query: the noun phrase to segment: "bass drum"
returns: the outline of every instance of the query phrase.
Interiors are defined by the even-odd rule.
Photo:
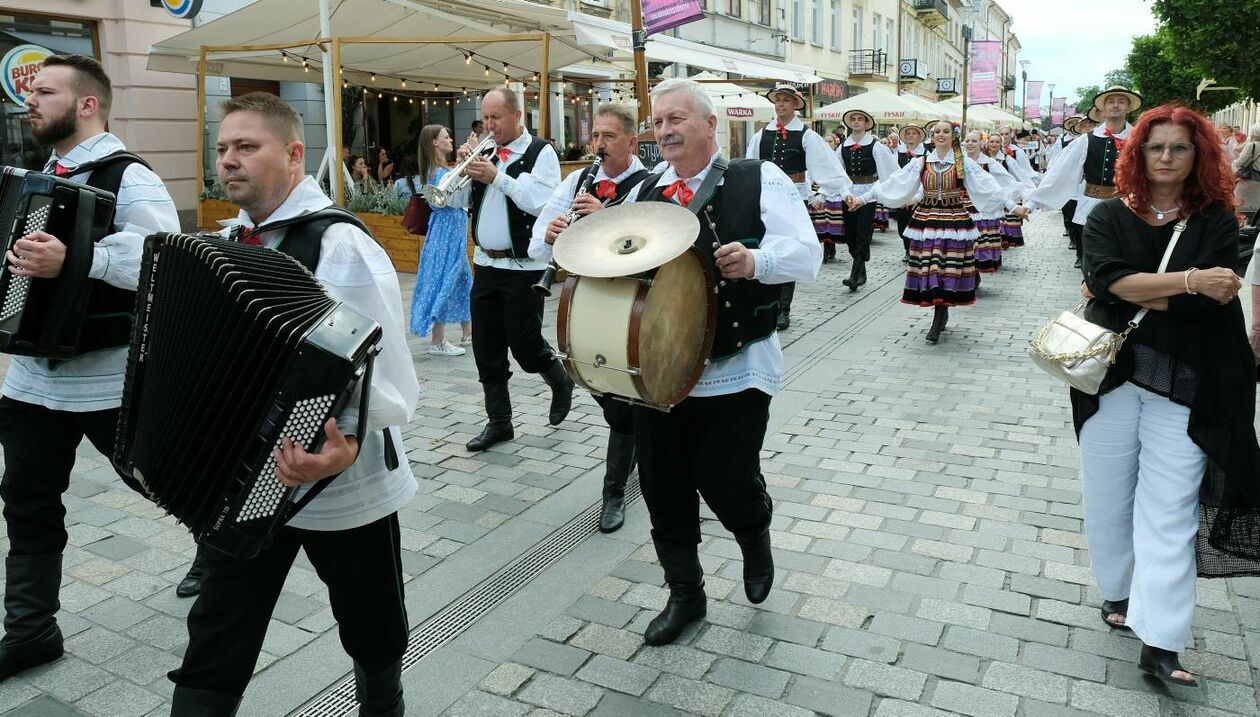
[[[631,277],[596,278],[570,275],[565,282],[559,305],[558,340],[562,363],[573,380],[593,393],[607,395],[667,411],[687,397],[707,365],[715,330],[715,276],[700,252],[693,247],[651,272]]]

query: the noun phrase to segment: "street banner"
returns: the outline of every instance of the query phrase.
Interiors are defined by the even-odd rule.
[[[997,73],[1002,50],[1002,41],[974,41],[970,43],[971,49],[968,90],[968,104],[974,105],[999,103],[998,77]]]
[[[1061,125],[1064,120],[1066,97],[1059,97],[1051,99],[1051,125],[1056,126]]]
[[[642,5],[644,20],[644,28],[647,35],[655,34],[687,23],[702,19],[704,15],[701,0],[643,0]]]
[[[1025,86],[1025,98],[1024,102],[1025,112],[1025,119],[1031,120],[1036,119],[1040,119],[1042,115],[1040,103],[1044,81],[1026,81]]]

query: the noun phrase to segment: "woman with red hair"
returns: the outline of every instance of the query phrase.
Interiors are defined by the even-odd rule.
[[[1102,596],[1101,618],[1109,627],[1132,630],[1143,642],[1139,666],[1146,673],[1173,684],[1196,685],[1195,677],[1180,666],[1179,655],[1191,636],[1196,576],[1255,575],[1260,567],[1260,452],[1253,427],[1256,373],[1237,296],[1241,283],[1236,275],[1238,223],[1233,208],[1233,179],[1211,123],[1187,107],[1165,105],[1146,111],[1121,148],[1115,177],[1118,197],[1104,201],[1091,213],[1084,230],[1084,266],[1089,321],[1122,333],[1142,308],[1148,311],[1123,345],[1097,396],[1071,391],[1074,421],[1079,443],[1086,532],[1092,569]],[[1177,241],[1163,273],[1159,268],[1166,249],[1175,236]]]

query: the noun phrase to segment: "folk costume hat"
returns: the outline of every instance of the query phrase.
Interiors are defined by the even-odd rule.
[[[1108,95],[1119,94],[1125,95],[1129,100],[1130,104],[1128,112],[1132,112],[1140,108],[1142,104],[1142,99],[1140,95],[1130,89],[1120,85],[1113,85],[1098,93],[1093,99],[1092,106],[1101,111],[1103,108],[1103,102]]]
[[[898,132],[900,135],[904,135],[908,131],[913,131],[918,133],[920,143],[924,141],[927,137],[927,132],[923,127],[915,124],[907,124],[900,128]]]
[[[846,111],[842,116],[842,120],[845,126],[851,129],[855,129],[851,123],[851,118],[855,116],[861,116],[866,118],[869,124],[868,129],[874,128],[875,124],[875,120],[871,114],[863,110],[857,109]]]
[[[1064,120],[1062,126],[1065,131],[1075,134],[1077,133],[1077,127],[1084,117],[1080,115],[1073,115]]]
[[[789,94],[796,99],[796,110],[802,109],[806,103],[806,99],[799,90],[793,85],[785,83],[779,83],[772,89],[765,93],[766,98],[773,102],[778,94],[783,93]]]
[[[1102,124],[1101,111],[1097,106],[1090,108],[1086,115],[1086,119],[1095,123],[1096,124]]]

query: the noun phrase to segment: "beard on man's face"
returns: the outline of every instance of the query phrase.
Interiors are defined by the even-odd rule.
[[[42,128],[32,127],[32,136],[38,144],[46,146],[54,145],[74,135],[76,129],[75,116],[73,110],[68,110],[60,116],[53,119],[44,116],[45,124]]]

